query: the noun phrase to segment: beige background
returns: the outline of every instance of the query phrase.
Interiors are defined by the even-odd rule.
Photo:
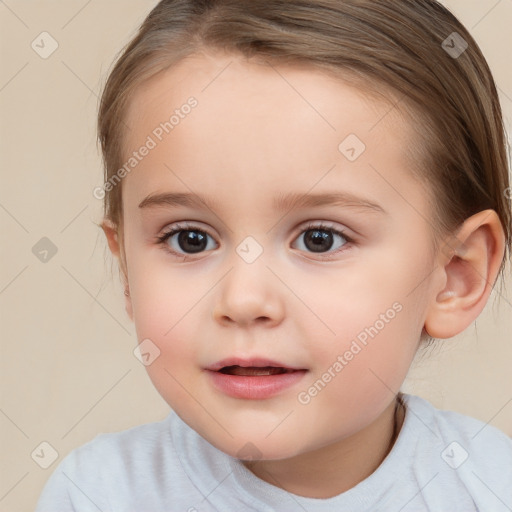
[[[102,183],[101,164],[95,140],[95,120],[98,95],[114,56],[130,38],[155,1],[99,0],[34,1],[0,0],[1,59],[0,76],[1,142],[0,226],[4,236],[0,264],[1,339],[2,343],[0,417],[2,464],[0,484],[0,512],[31,511],[47,478],[67,453],[102,432],[113,431],[164,418],[169,408],[150,383],[144,368],[132,353],[136,340],[135,331],[124,310],[123,297],[115,266],[112,274],[106,243],[95,223],[101,220],[101,202],[94,198],[91,190]],[[403,390],[425,396],[437,406],[471,415],[498,427],[512,436],[512,385],[510,369],[512,358],[512,307],[510,290],[499,302],[492,300],[477,323],[457,338],[448,341],[412,369]],[[512,76],[510,72],[512,0],[448,0],[444,1],[473,33],[487,58],[497,82],[509,130],[512,117]],[[42,59],[31,47],[32,42],[42,32],[47,30],[60,46],[48,59]],[[30,455],[45,440],[58,452],[58,459],[47,469],[42,469]],[[43,264],[31,250],[45,236],[57,247],[57,253]],[[36,450],[43,462],[50,449]]]

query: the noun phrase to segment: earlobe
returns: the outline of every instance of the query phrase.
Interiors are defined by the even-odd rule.
[[[432,338],[450,338],[460,333],[474,321],[485,307],[498,273],[504,255],[505,245],[505,235],[498,216],[494,210],[484,210],[467,219],[459,230],[456,237],[450,237],[450,243],[446,243],[444,247],[449,247],[451,253],[438,269],[441,275],[442,286],[433,290],[431,303],[429,305],[425,322],[425,329]]]
[[[129,291],[129,287],[130,286],[126,285],[124,293],[125,297],[125,308],[128,315],[131,320],[133,321],[133,315],[132,302]]]

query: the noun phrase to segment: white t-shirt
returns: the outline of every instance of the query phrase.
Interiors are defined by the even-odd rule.
[[[474,512],[510,512],[512,508],[512,439],[494,427],[459,413],[437,409],[419,396],[403,394],[406,407],[404,423],[393,448],[378,468],[368,477],[350,490],[329,499],[306,498],[288,492],[259,479],[238,460],[215,448],[192,429],[173,411],[162,421],[138,426],[121,432],[99,434],[93,440],[74,450],[64,458],[49,479],[40,497],[36,512],[175,512],[231,511],[370,512]]]

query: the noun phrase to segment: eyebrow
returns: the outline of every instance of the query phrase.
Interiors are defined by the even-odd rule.
[[[380,205],[365,198],[346,192],[336,192],[334,193],[322,193],[312,194],[294,193],[282,194],[276,197],[273,202],[273,208],[279,212],[291,210],[295,208],[304,208],[326,206],[330,205],[335,206],[356,208],[385,214],[387,213]],[[213,211],[218,208],[218,204],[211,196],[205,195],[201,196],[193,193],[157,193],[149,195],[139,203],[139,208],[143,209],[159,207],[178,207],[180,206],[206,208]]]

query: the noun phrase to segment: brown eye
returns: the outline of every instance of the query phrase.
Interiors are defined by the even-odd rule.
[[[203,232],[188,230],[183,230],[178,233],[177,242],[179,248],[188,253],[196,253],[206,249],[207,243],[207,235]]]
[[[176,225],[176,226],[164,233],[158,237],[158,243],[163,244],[168,251],[177,255],[183,256],[200,253],[212,248],[208,238],[212,238],[209,234],[202,230],[191,226],[184,226]]]
[[[328,256],[334,255],[343,250],[345,245],[353,241],[342,232],[330,226],[322,224],[311,224],[304,229],[296,240],[300,241],[298,249],[308,252],[321,254],[327,253]]]
[[[332,233],[325,230],[314,229],[310,229],[305,232],[304,240],[304,244],[307,248],[313,252],[323,252],[331,249],[334,242]]]

